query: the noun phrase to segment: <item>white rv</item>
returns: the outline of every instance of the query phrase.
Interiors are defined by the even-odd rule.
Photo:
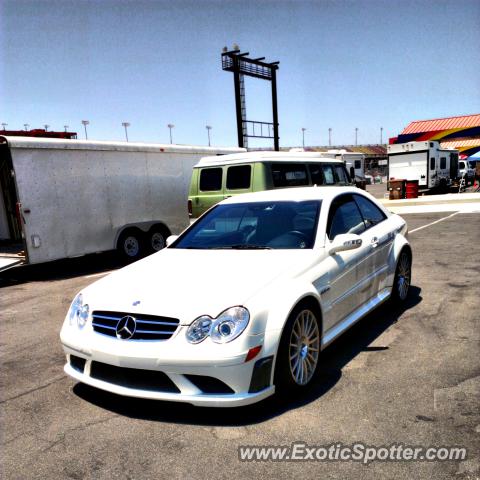
[[[242,152],[244,149],[115,142],[94,142],[90,141],[0,136],[0,270],[18,263],[37,263],[115,249],[132,259],[163,248],[167,236],[179,232],[189,224],[187,205],[188,190],[193,167],[203,156]]]
[[[344,149],[331,149],[326,152],[326,155],[336,159],[340,159],[345,163],[347,170],[352,178],[356,177],[365,178],[365,154],[358,152],[349,152]]]
[[[398,179],[413,180],[419,180],[419,187],[425,189],[440,188],[450,186],[452,182],[458,178],[458,150],[449,150],[441,148],[439,142],[433,141],[419,141],[400,144],[388,145],[387,149],[388,157],[388,180]]]

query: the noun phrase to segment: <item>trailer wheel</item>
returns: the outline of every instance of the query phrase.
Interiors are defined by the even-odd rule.
[[[117,249],[123,258],[129,260],[136,260],[140,258],[143,254],[143,241],[144,241],[142,232],[139,230],[129,230],[122,233],[119,238],[117,245]]]
[[[150,253],[155,253],[163,249],[166,245],[166,239],[169,235],[169,233],[166,229],[161,226],[153,226],[148,233],[148,249]]]

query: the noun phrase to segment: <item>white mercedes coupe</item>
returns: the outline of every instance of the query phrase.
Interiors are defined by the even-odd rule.
[[[321,362],[320,351],[360,319],[388,299],[403,303],[407,298],[411,280],[412,251],[407,240],[407,227],[403,218],[389,212],[368,193],[353,187],[310,187],[277,190],[241,195],[226,199],[209,210],[179,236],[169,238],[165,249],[117,271],[90,285],[76,296],[65,319],[60,336],[67,358],[64,372],[80,382],[125,396],[186,402],[200,406],[239,406],[259,401],[278,391],[289,392],[302,390],[314,381]]]

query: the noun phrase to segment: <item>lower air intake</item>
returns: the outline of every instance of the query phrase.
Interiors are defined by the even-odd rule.
[[[159,371],[138,369],[118,367],[94,361],[91,366],[90,377],[109,383],[129,388],[138,389],[161,392],[180,393],[179,389],[165,373]]]

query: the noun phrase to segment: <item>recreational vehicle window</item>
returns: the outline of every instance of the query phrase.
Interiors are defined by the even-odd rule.
[[[430,169],[433,170],[435,169],[435,163],[436,165],[435,158],[436,157],[432,157],[430,160]]]
[[[441,157],[440,160],[440,169],[446,169],[446,157]]]

